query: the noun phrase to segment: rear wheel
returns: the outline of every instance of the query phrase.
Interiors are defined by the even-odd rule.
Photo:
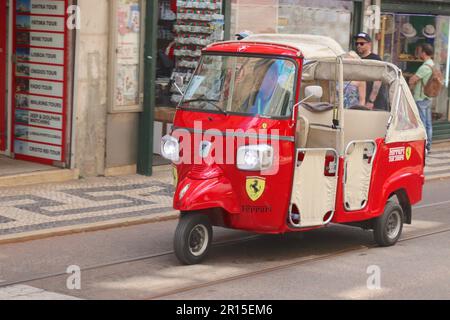
[[[195,213],[189,214],[189,213],[181,216],[179,223],[175,232],[174,243],[174,249],[176,256],[181,263],[188,265],[198,264],[205,258],[208,253],[212,240],[213,234],[211,222],[208,217],[202,214]]]
[[[392,246],[396,244],[400,237],[402,232],[404,220],[404,216],[402,208],[399,204],[395,202],[389,201],[386,205],[383,215],[376,219],[374,223],[374,238],[377,244],[384,247]]]

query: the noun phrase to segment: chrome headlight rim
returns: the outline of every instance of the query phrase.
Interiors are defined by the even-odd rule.
[[[174,162],[178,162],[180,158],[179,154],[180,152],[179,143],[177,139],[169,135],[167,135],[162,138],[161,143],[161,155],[166,159],[170,160]],[[169,149],[170,146],[173,149]]]
[[[273,165],[273,160],[274,154],[273,147],[269,145],[265,144],[259,145],[253,145],[243,146],[238,149],[237,158],[237,165],[238,169],[245,171],[260,171],[269,170]]]

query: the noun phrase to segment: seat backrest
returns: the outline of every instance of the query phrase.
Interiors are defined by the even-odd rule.
[[[374,140],[378,138],[383,138],[386,136],[388,120],[389,122],[390,113],[386,111],[372,111],[354,110],[346,109],[344,111],[345,123],[344,127],[345,145],[354,140]]]
[[[333,109],[323,110],[319,112],[313,112],[301,105],[299,109],[299,118],[302,117],[307,119],[308,125],[308,130],[306,139],[300,140],[301,144],[306,143],[303,147],[310,148],[336,148],[336,131],[331,128],[333,117]]]
[[[300,115],[298,121],[297,119],[296,135],[295,139],[296,147],[297,149],[302,148],[306,148],[307,144],[308,137],[309,131],[309,122],[307,118],[301,115]]]

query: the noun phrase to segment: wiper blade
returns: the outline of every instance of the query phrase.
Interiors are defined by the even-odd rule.
[[[207,102],[214,106],[214,107],[222,113],[226,115],[227,114],[220,106],[213,102],[218,102],[219,100],[210,99],[204,98],[195,98],[197,99],[186,100],[182,101],[185,103],[198,102]]]

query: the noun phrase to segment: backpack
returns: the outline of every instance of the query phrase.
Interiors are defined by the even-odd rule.
[[[427,64],[425,65],[432,69],[432,75],[428,81],[424,86],[424,94],[429,97],[435,97],[439,96],[444,85],[444,81],[442,73],[439,67],[434,67],[434,68]]]

